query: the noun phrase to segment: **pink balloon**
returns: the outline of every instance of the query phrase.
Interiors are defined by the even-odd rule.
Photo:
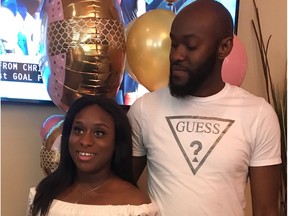
[[[47,135],[52,128],[57,125],[60,121],[64,119],[64,115],[53,115],[49,117],[43,122],[40,132],[40,134],[43,140],[45,140]]]
[[[233,47],[230,53],[224,60],[222,68],[222,77],[224,81],[233,85],[240,86],[244,80],[247,71],[248,65],[248,60],[246,50],[244,46],[236,35],[234,35],[233,43]]]

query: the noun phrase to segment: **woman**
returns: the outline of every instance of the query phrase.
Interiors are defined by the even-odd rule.
[[[29,198],[29,207],[28,214],[33,216],[40,215],[59,215],[80,216],[95,215],[99,216],[116,215],[127,215],[132,216],[141,215],[160,215],[156,206],[149,198],[136,187],[136,184],[132,177],[132,170],[131,160],[132,150],[131,127],[124,111],[113,100],[100,96],[83,96],[75,101],[70,107],[66,115],[63,126],[61,142],[61,156],[58,168],[52,173],[43,179],[36,188],[31,188]]]

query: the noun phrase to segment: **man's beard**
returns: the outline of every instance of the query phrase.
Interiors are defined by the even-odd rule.
[[[206,60],[206,61],[193,71],[191,70],[187,71],[188,74],[189,72],[189,78],[186,84],[180,85],[173,83],[172,70],[171,72],[172,65],[182,65],[178,63],[180,62],[174,62],[174,63],[170,65],[170,71],[169,86],[171,95],[177,98],[182,99],[183,99],[194,94],[208,78],[213,71],[216,61],[217,57],[216,56],[216,52],[213,52]]]

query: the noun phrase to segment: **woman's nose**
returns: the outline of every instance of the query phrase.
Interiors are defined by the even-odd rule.
[[[84,133],[82,136],[80,141],[82,146],[89,146],[93,145],[93,137],[91,136],[94,136],[90,133]]]

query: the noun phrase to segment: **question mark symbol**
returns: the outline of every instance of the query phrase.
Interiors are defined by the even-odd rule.
[[[194,155],[199,155],[197,154],[201,151],[202,147],[202,143],[200,141],[197,140],[193,141],[190,145],[190,147],[194,147],[195,145],[199,146],[194,150]],[[198,160],[196,156],[195,156],[193,160],[193,162],[198,162]]]

